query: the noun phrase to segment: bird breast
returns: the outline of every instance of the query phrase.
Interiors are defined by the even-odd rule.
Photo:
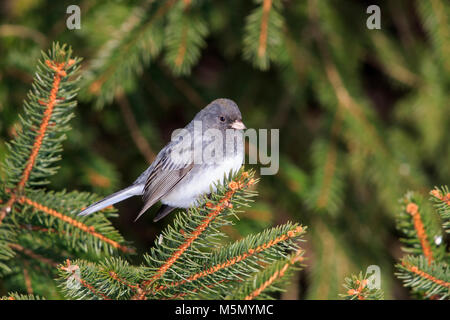
[[[232,170],[233,174],[238,172],[242,165],[243,161],[243,152],[238,152],[238,154],[232,156],[224,159],[220,164],[203,164],[194,167],[179,184],[177,184],[171,192],[161,199],[161,203],[174,207],[187,208],[195,205],[197,200],[200,195],[209,193],[211,187],[216,190],[214,183],[218,182],[223,183],[223,180]]]

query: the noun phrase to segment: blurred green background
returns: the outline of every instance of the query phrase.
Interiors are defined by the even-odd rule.
[[[395,214],[399,208],[398,199],[410,189],[427,193],[433,186],[450,183],[450,129],[450,3],[444,0],[416,1],[407,0],[385,1],[332,0],[278,1],[173,1],[89,0],[83,1],[1,0],[0,8],[0,162],[5,157],[5,143],[15,135],[17,121],[42,49],[47,50],[54,40],[71,45],[75,55],[84,57],[79,102],[64,148],[59,174],[51,178],[50,189],[90,191],[105,195],[131,184],[169,139],[172,131],[187,124],[198,111],[214,99],[222,97],[233,99],[240,107],[245,124],[250,128],[280,128],[280,171],[274,176],[263,176],[258,186],[260,196],[235,227],[227,231],[232,239],[290,220],[297,221],[309,226],[306,244],[307,268],[298,274],[282,298],[289,299],[337,299],[345,277],[373,265],[380,266],[385,298],[408,298],[408,292],[394,276],[394,265],[402,254],[395,225]],[[117,205],[120,215],[114,225],[143,252],[152,244],[155,236],[172,218],[152,224],[155,207],[137,222],[132,223],[142,203],[137,197]],[[73,3],[81,7],[81,30],[68,30],[66,8]],[[368,30],[366,7],[376,3],[381,9],[381,29]],[[266,43],[262,45],[263,20],[267,22]],[[265,16],[264,5],[272,5]]]

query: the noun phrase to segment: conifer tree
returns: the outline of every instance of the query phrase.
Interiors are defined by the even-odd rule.
[[[41,50],[56,39],[71,44],[84,59],[79,86],[79,117],[71,120],[74,130],[65,143],[65,153],[58,172],[45,187],[51,190],[86,190],[104,195],[126,186],[141,172],[167,140],[167,133],[191,120],[189,116],[217,97],[229,97],[239,103],[247,127],[280,129],[280,169],[277,175],[265,177],[258,186],[262,196],[241,217],[241,221],[229,232],[233,240],[290,219],[309,224],[308,243],[311,254],[307,269],[295,283],[307,283],[306,291],[300,290],[299,296],[306,299],[336,299],[342,291],[343,279],[371,264],[379,265],[383,273],[383,290],[385,299],[415,297],[394,274],[398,271],[392,263],[400,246],[394,226],[398,210],[398,200],[408,190],[428,190],[431,186],[445,184],[450,178],[448,133],[450,105],[450,42],[449,38],[450,2],[442,0],[398,0],[381,3],[381,29],[367,29],[367,2],[327,0],[285,1],[271,0],[237,1],[160,0],[110,1],[81,1],[82,27],[79,31],[64,29],[66,2],[4,0],[0,30],[0,163],[10,154],[5,144],[15,137],[21,126],[16,116],[30,85]],[[17,232],[14,228],[0,227],[0,252],[0,262],[4,268],[16,253],[8,244]],[[132,225],[137,247],[147,246],[159,230],[159,225]],[[117,222],[125,230],[130,230],[128,218],[137,209],[131,200]],[[15,173],[19,178],[6,189],[14,191],[25,167],[23,162]],[[428,242],[439,258],[442,250],[431,237]],[[6,213],[3,222],[8,227],[11,216],[18,214],[13,206],[12,214]],[[0,181],[6,181],[9,168],[2,166]],[[16,283],[23,285],[24,273],[19,269]],[[2,202],[10,200],[10,194],[0,190]],[[416,242],[408,254],[415,256],[420,245]],[[81,201],[86,205],[96,197],[81,193],[90,199]],[[409,232],[404,237],[414,243]],[[109,217],[114,213],[108,210],[103,213]],[[54,209],[49,199],[46,207]]]
[[[253,172],[241,171],[235,178],[230,175],[217,183],[215,192],[203,197],[198,206],[178,214],[174,221],[160,234],[151,250],[143,256],[144,264],[136,267],[116,254],[133,252],[107,218],[114,216],[109,208],[106,212],[86,217],[78,217],[77,213],[94,199],[93,195],[73,191],[52,192],[42,187],[50,175],[56,173],[55,162],[59,159],[65,132],[69,129],[68,122],[73,116],[78,80],[76,74],[80,60],[72,57],[72,50],[55,43],[48,54],[43,53],[30,94],[25,102],[25,112],[21,119],[22,129],[9,146],[9,154],[5,161],[5,172],[9,173],[2,185],[1,238],[0,252],[2,273],[12,290],[5,298],[30,300],[33,296],[16,293],[26,290],[30,294],[38,292],[45,297],[53,298],[59,295],[53,284],[54,273],[59,270],[61,290],[66,297],[78,299],[130,299],[221,298],[240,298],[251,299],[265,297],[267,293],[278,289],[278,285],[302,260],[303,251],[298,245],[306,227],[290,223],[249,235],[238,241],[224,245],[222,227],[233,224],[240,208],[247,206],[256,192],[250,190],[256,182]]]
[[[144,255],[144,265],[134,267],[122,259],[112,258],[96,263],[78,259],[74,261],[67,260],[60,268],[60,286],[67,297],[81,299],[230,299],[244,299],[269,298],[269,293],[280,289],[280,284],[287,279],[289,274],[299,266],[304,252],[299,246],[301,237],[306,229],[298,224],[287,223],[255,234],[251,234],[237,241],[224,245],[222,227],[232,224],[240,208],[249,206],[250,198],[256,194],[248,189],[256,183],[252,172],[241,171],[235,178],[229,177],[217,186],[217,191],[209,197],[204,197],[198,206],[179,213],[171,224],[156,239],[154,245],[148,253]]]
[[[419,193],[408,192],[402,200],[402,207],[397,216],[397,228],[403,235],[402,241],[404,245],[402,249],[406,254],[396,266],[397,270],[396,275],[402,281],[404,286],[410,288],[412,296],[419,299],[431,299],[448,300],[450,293],[450,283],[449,252],[446,242],[446,234],[448,230],[450,206],[450,194],[447,187],[436,188],[430,192],[434,208],[429,206]],[[346,279],[344,286],[348,291],[340,296],[349,299],[374,299],[378,300],[383,298],[383,291],[379,288],[369,288],[367,278],[360,273],[358,277],[354,275]]]
[[[80,59],[72,56],[72,49],[55,43],[49,53],[42,53],[42,58],[39,62],[32,87],[24,103],[24,111],[20,119],[20,127],[17,131],[17,136],[8,145],[8,156],[4,159],[3,167],[6,177],[1,183],[0,194],[1,199],[0,220],[0,272],[8,289],[31,293],[38,292],[51,298],[59,297],[53,279],[57,271],[56,266],[66,257],[87,257],[96,260],[116,252],[130,253],[133,249],[128,246],[120,234],[112,226],[107,217],[115,216],[111,210],[85,219],[75,216],[86,204],[94,200],[95,196],[91,194],[73,191],[69,192],[64,190],[57,192],[44,189],[49,177],[57,172],[56,162],[60,159],[65,133],[70,129],[69,122],[73,115],[78,88]]]
[[[410,289],[412,294],[418,298],[427,299],[448,299],[450,296],[450,274],[449,259],[450,255],[447,243],[446,236],[448,229],[450,206],[450,194],[447,187],[436,188],[429,193],[434,206],[430,207],[419,194],[410,192],[403,198],[403,210],[399,213],[398,218],[397,226],[404,236],[402,240],[404,244],[403,250],[406,254],[397,266],[397,277],[402,280],[403,284]]]

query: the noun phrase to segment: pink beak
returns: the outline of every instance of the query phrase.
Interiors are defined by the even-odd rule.
[[[236,120],[232,123],[231,128],[238,130],[242,130],[247,129],[246,127],[241,120]]]

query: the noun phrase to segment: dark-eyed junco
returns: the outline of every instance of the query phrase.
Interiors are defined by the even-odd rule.
[[[145,211],[160,200],[162,205],[153,221],[158,221],[176,208],[188,208],[194,206],[199,196],[210,192],[211,188],[215,191],[215,184],[231,172],[236,173],[242,165],[244,157],[242,130],[246,128],[242,121],[241,113],[236,103],[228,99],[216,99],[196,114],[195,118],[184,128],[172,135],[172,140],[160,151],[151,165],[136,180],[132,185],[111,195],[93,204],[82,211],[79,215],[88,215],[99,210],[133,196],[143,195],[144,205],[136,219],[140,217]]]

